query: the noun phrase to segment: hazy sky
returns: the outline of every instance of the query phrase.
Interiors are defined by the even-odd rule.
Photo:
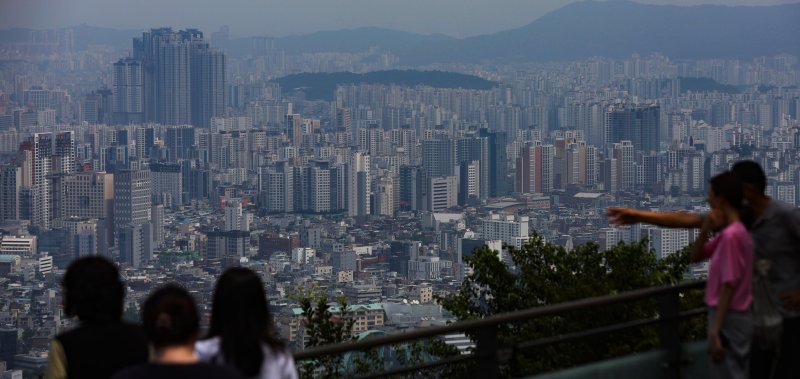
[[[85,24],[126,29],[143,29],[161,26],[196,27],[208,32],[214,31],[221,25],[230,25],[232,36],[264,35],[277,36],[368,26],[374,26],[426,34],[439,33],[460,37],[491,33],[522,26],[551,11],[576,0],[0,0],[0,29],[15,27],[29,27],[43,29]],[[800,3],[799,0],[637,0],[646,3],[689,5],[703,4],[758,5],[789,3]]]

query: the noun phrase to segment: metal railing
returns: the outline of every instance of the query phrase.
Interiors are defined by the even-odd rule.
[[[399,344],[439,336],[470,331],[474,333],[475,353],[445,358],[436,361],[374,374],[360,378],[374,378],[394,376],[473,360],[477,361],[475,377],[486,378],[496,378],[500,376],[500,363],[504,360],[502,356],[512,349],[518,350],[546,346],[650,326],[659,326],[659,335],[662,349],[667,353],[666,368],[670,370],[670,377],[680,377],[681,354],[680,327],[681,320],[705,314],[706,308],[698,308],[681,312],[680,307],[680,295],[690,290],[701,288],[705,285],[705,281],[693,281],[674,285],[648,288],[617,294],[584,299],[490,316],[485,318],[458,322],[448,325],[418,329],[402,333],[376,337],[354,342],[319,346],[296,352],[293,356],[297,362],[332,355],[341,355],[348,352],[363,351],[376,347]],[[647,299],[656,299],[658,303],[658,316],[587,330],[519,343],[511,347],[499,346],[497,329],[501,325],[543,317],[557,315],[569,312],[638,301]]]

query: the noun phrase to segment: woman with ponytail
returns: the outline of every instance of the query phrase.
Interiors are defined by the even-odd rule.
[[[153,353],[150,363],[128,368],[116,374],[112,379],[178,379],[182,378],[203,379],[237,379],[241,377],[235,369],[201,362],[193,349],[199,330],[199,319],[195,303],[191,295],[182,288],[175,285],[167,285],[153,292],[145,302],[142,311],[143,327]]]
[[[196,350],[203,361],[234,366],[244,377],[264,379],[296,379],[297,375],[292,355],[280,340],[276,339],[262,281],[255,272],[245,268],[232,268],[223,273],[217,283],[215,290],[209,332],[207,338],[196,343]]]
[[[693,262],[710,259],[705,297],[705,303],[709,307],[708,318],[708,334],[710,362],[710,378],[749,378],[750,349],[753,326],[751,307],[753,299],[752,291],[753,261],[753,243],[745,225],[741,222],[745,214],[743,210],[744,190],[740,179],[731,172],[727,171],[712,177],[708,200],[712,210],[703,221],[701,231],[695,243],[691,258]],[[716,232],[716,236],[711,239],[711,234]]]

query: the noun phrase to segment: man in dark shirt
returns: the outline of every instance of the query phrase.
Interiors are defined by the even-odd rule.
[[[75,329],[60,334],[52,341],[48,358],[48,364],[44,374],[45,379],[86,378],[106,379],[122,368],[146,362],[148,355],[147,341],[141,328],[137,325],[129,324],[122,321],[123,304],[125,290],[118,271],[113,263],[104,258],[92,256],[79,259],[70,264],[62,282],[65,313],[69,316],[77,316],[81,324]]]

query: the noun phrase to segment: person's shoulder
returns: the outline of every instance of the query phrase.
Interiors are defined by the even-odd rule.
[[[265,354],[265,360],[269,360],[273,364],[281,366],[291,363],[293,364],[293,355],[290,349],[286,346],[282,344],[276,343],[272,344],[268,343],[262,343],[262,349]]]
[[[80,340],[88,335],[92,335],[96,333],[96,330],[93,324],[89,323],[81,322],[78,325],[57,335],[56,339],[63,342],[68,343],[75,340]]]
[[[735,233],[739,233],[742,228],[744,227],[743,224],[739,221],[734,222],[730,223],[723,228],[720,233],[724,235],[729,234]]]
[[[779,200],[771,199],[769,204],[768,209],[773,215],[779,216],[785,216],[794,214],[797,212],[798,208],[794,206]]]
[[[784,211],[793,209],[795,207],[783,201],[777,199],[771,198],[770,201],[770,205],[775,207],[776,209],[780,210],[784,210]]]
[[[775,221],[787,226],[794,226],[800,223],[800,208],[794,206],[778,200],[771,200],[768,211],[770,215]]]
[[[293,355],[290,349],[282,343],[270,343],[262,342],[262,348],[264,352],[264,361],[262,365],[261,377],[292,377],[296,378],[296,369]]]
[[[206,361],[217,354],[218,354],[220,347],[220,342],[219,337],[213,337],[211,338],[197,341],[195,344],[195,350],[201,360]]]
[[[262,349],[267,355],[272,356],[291,356],[291,352],[288,347],[280,343],[275,342],[275,343],[262,342]]]
[[[746,237],[749,241],[750,237],[748,230],[742,222],[738,221],[729,225],[723,230],[721,234],[727,237],[733,238],[737,238]]]

